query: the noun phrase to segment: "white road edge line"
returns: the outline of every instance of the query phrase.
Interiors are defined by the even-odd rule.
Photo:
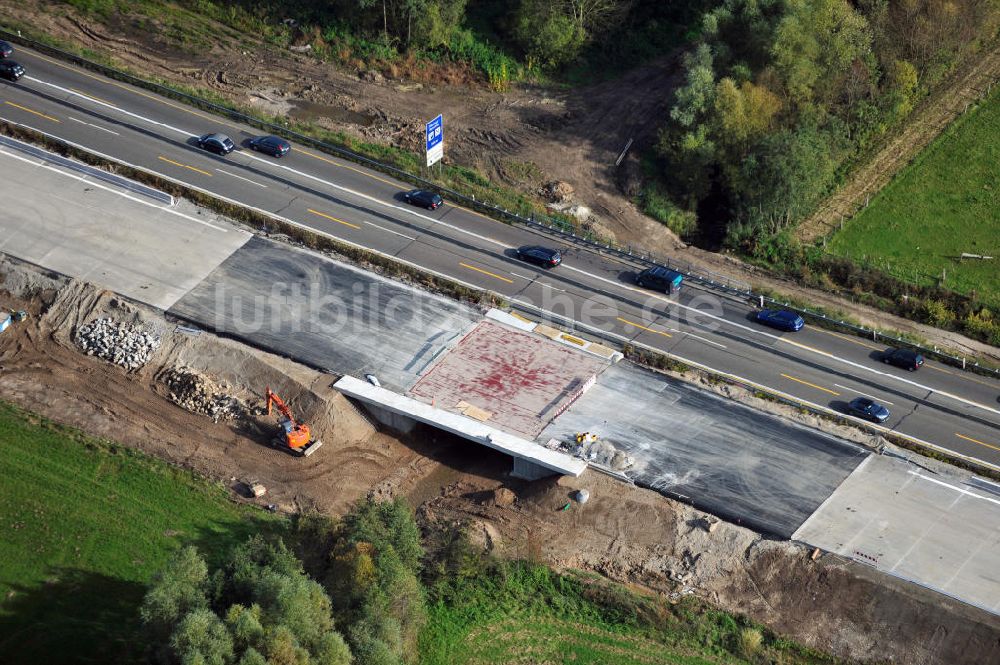
[[[889,401],[857,390],[849,387],[834,383],[833,385],[848,391],[853,392],[858,394],[878,401],[882,403],[890,405],[895,405]]]
[[[908,473],[917,477],[948,488],[965,495],[1000,505],[1000,500],[995,499],[988,497],[982,496],[971,491],[942,481],[922,474],[916,471],[910,470]]]
[[[303,228],[346,244],[404,264],[414,268],[449,280],[475,290],[485,290],[480,287],[456,277],[427,268],[402,258],[371,248],[314,228],[302,223],[257,207],[248,205],[173,178],[162,176],[166,180],[179,183],[198,191],[235,205],[239,205],[264,215],[279,219],[294,226]],[[696,367],[766,389],[775,394],[825,412],[842,417],[846,416],[814,403],[779,390],[674,354],[670,354],[681,361]],[[935,450],[946,452],[962,459],[970,460],[1000,472],[1000,466],[979,459],[901,432],[858,420],[866,426],[889,433],[891,432]],[[531,309],[556,318],[561,318],[553,313],[515,299],[507,299],[511,302],[526,305]],[[630,339],[615,333],[599,331],[624,343],[632,343]],[[147,170],[120,160],[116,160],[140,170]],[[110,159],[114,159],[106,155],[101,155]],[[586,328],[590,327],[582,324]]]
[[[778,342],[782,342],[870,373],[893,379],[929,392],[953,399],[962,403],[1000,415],[1000,410],[979,403],[948,392],[937,390],[910,380],[860,364],[821,350],[812,348],[789,339],[731,321],[705,311],[679,303],[653,293],[639,290],[567,265],[563,263],[565,267],[593,278],[620,287],[654,297],[675,307],[696,312],[700,315],[716,320],[721,323],[732,326],[750,333],[769,338]]]
[[[1000,410],[961,397],[948,392],[933,389],[927,386],[838,357],[833,354],[806,346],[785,338],[777,336],[739,324],[701,310],[660,298],[674,306],[692,311],[748,332],[771,338],[826,357],[865,371],[911,385],[915,387],[953,399],[962,403],[1000,415]],[[507,249],[511,248],[503,243],[402,207],[387,203],[370,196],[283,165],[276,164],[247,153],[247,157],[319,182],[382,206],[406,212],[482,240],[490,242]],[[192,137],[197,135],[160,122],[150,119],[63,87],[32,77],[25,77],[56,89],[68,94],[77,96],[129,115]],[[618,286],[623,286],[608,279],[565,264],[566,268],[605,282]],[[625,286],[628,290],[639,291],[631,287]]]
[[[65,176],[82,182],[86,182],[88,186],[92,186],[118,195],[122,197],[182,218],[214,229],[227,234],[231,229],[222,228],[206,221],[195,218],[167,207],[163,207],[92,180],[83,175],[72,173],[44,163],[35,161],[12,153],[0,148],[0,153],[12,158],[17,159],[36,166],[47,169]]]

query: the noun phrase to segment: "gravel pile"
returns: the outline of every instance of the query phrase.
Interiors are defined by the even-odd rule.
[[[252,409],[242,400],[230,394],[230,386],[216,384],[214,381],[190,368],[181,366],[169,369],[162,379],[170,391],[170,399],[183,408],[193,412],[209,416],[216,421],[241,418],[251,413]]]
[[[160,345],[159,337],[152,334],[139,325],[115,320],[109,317],[102,317],[94,320],[80,327],[77,333],[76,343],[88,355],[96,356],[132,371],[143,366]]]

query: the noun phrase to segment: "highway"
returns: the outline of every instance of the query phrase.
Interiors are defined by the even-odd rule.
[[[797,333],[783,333],[752,322],[753,307],[686,284],[679,297],[670,298],[635,287],[633,277],[641,266],[555,241],[450,204],[432,212],[406,206],[399,196],[409,185],[310,148],[297,147],[281,161],[248,150],[244,143],[261,132],[19,47],[13,57],[27,68],[27,75],[17,83],[0,83],[0,117],[44,131],[86,148],[357,245],[364,246],[453,279],[502,294],[512,304],[544,311],[579,322],[581,330],[595,330],[623,341],[635,341],[744,380],[840,411],[855,396],[870,396],[886,405],[893,414],[884,427],[899,433],[1000,467],[1000,382],[929,361],[920,371],[912,373],[882,364],[877,357],[886,348],[871,341],[810,326]],[[564,264],[547,272],[514,259],[513,249],[526,243],[562,247]],[[193,139],[213,130],[229,134],[241,149],[222,158],[198,149]]]

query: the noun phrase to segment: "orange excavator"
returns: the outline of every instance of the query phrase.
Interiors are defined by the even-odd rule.
[[[310,427],[304,423],[298,423],[294,418],[290,409],[281,398],[267,387],[266,392],[266,407],[268,416],[272,413],[272,405],[283,416],[279,421],[285,435],[274,438],[274,443],[276,447],[288,448],[293,452],[302,456],[309,456],[323,445],[321,441],[313,441]]]

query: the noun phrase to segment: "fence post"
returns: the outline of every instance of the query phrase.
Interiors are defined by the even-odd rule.
[[[964,357],[962,357],[962,367],[964,371],[966,368],[966,358]]]

